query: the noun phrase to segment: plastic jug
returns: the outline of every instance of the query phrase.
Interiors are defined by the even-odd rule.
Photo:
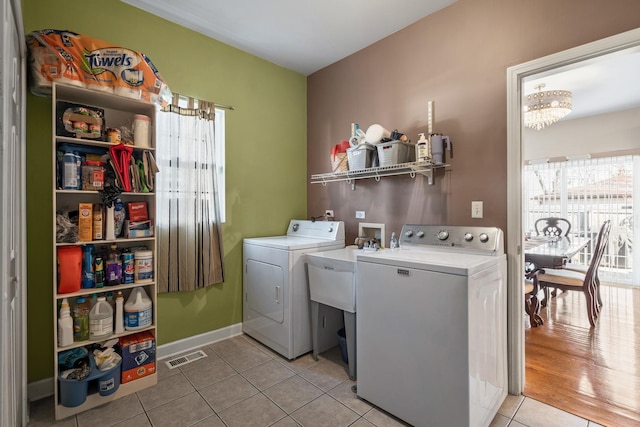
[[[90,311],[89,316],[89,323],[90,339],[95,340],[109,337],[113,332],[113,311],[110,305],[106,302],[106,298],[103,296],[97,297],[97,302]]]
[[[70,315],[70,309],[68,301],[65,297],[62,302],[59,314],[58,325],[58,347],[64,347],[73,344],[73,320]]]
[[[124,325],[126,330],[135,330],[144,328],[150,326],[152,322],[152,303],[151,301],[142,287],[138,287],[133,289],[127,301],[124,306]]]

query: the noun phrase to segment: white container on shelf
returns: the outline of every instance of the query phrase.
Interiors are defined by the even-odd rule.
[[[138,147],[147,148],[149,147],[150,135],[151,120],[147,115],[136,114],[134,117],[133,127],[134,137],[134,145]]]
[[[147,295],[145,291],[142,287],[135,287],[132,291],[127,301],[124,306],[124,325],[126,330],[138,330],[150,326],[152,322],[152,304],[151,300]]]
[[[111,307],[104,296],[99,296],[96,303],[91,309],[89,315],[89,319],[90,339],[95,340],[109,337],[113,332],[113,311]]]
[[[60,312],[58,322],[58,346],[63,347],[68,346],[73,344],[73,320],[70,314],[70,309],[68,301],[65,297],[61,304]]]
[[[115,334],[119,334],[124,332],[124,298],[121,291],[118,291],[117,297],[115,303],[116,307],[115,314]]]
[[[151,250],[139,250],[134,253],[135,260],[134,263],[134,283],[148,283],[153,281],[153,254]]]

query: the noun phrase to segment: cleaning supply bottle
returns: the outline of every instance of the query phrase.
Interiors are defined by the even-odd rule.
[[[425,133],[419,133],[419,139],[416,145],[416,161],[423,161],[429,159],[429,144],[428,146],[429,141],[425,137]]]
[[[58,325],[58,347],[65,347],[73,344],[73,320],[70,314],[70,309],[68,301],[65,297],[62,301],[60,310],[59,314]]]
[[[115,311],[115,334],[119,334],[124,332],[124,298],[122,292],[118,291],[115,303],[116,306]]]
[[[119,252],[115,243],[110,246],[110,249],[106,263],[106,285],[117,285],[121,284],[122,278],[122,263]]]
[[[152,321],[152,303],[145,291],[142,287],[135,287],[132,291],[127,301],[124,306],[124,325],[126,330],[135,330],[144,328],[151,325]]]
[[[89,319],[90,339],[95,340],[109,337],[113,332],[113,312],[110,305],[106,302],[106,298],[103,296],[98,297],[95,305],[91,310],[89,314]]]
[[[394,249],[399,247],[399,243],[396,236],[395,232],[392,232],[390,240],[390,249]]]
[[[85,297],[76,297],[73,315],[74,341],[84,341],[89,339],[89,300]]]

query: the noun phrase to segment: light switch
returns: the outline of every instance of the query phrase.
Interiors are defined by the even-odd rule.
[[[361,219],[365,219],[365,211],[356,211],[355,214],[355,218]]]
[[[483,202],[481,201],[472,201],[471,208],[471,217],[474,218],[483,218]]]

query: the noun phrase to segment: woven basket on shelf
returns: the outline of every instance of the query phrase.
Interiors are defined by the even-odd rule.
[[[331,169],[333,173],[340,172],[344,172],[348,171],[348,162],[346,153],[338,153],[331,156]]]

